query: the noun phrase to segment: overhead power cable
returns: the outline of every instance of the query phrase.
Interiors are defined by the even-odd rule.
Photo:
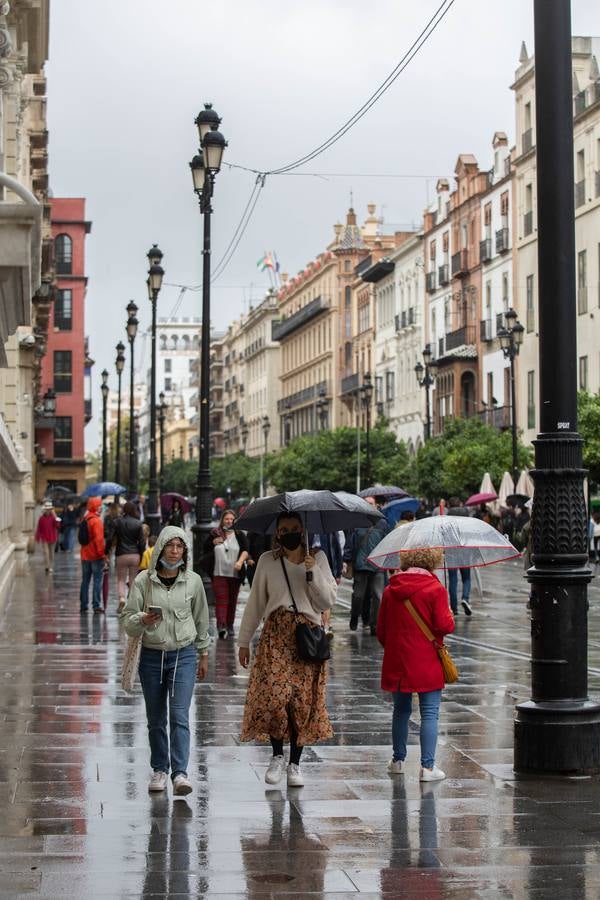
[[[211,277],[211,284],[224,273],[230,262],[247,228],[261,193],[266,181],[266,175],[263,173],[258,173],[252,193],[232,238],[227,249],[216,266]]]

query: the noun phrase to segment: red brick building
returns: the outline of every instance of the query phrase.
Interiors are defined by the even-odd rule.
[[[85,198],[51,198],[51,221],[56,279],[55,299],[49,324],[47,350],[42,363],[42,382],[41,393],[47,396],[55,392],[56,414],[37,417],[36,437],[38,462],[36,493],[39,500],[51,488],[60,484],[78,494],[85,486],[85,465],[84,428],[91,417],[91,400],[85,400],[86,380],[89,376],[91,361],[88,357],[85,335],[85,300],[87,281],[85,274],[85,238],[91,229],[91,223],[85,219]]]

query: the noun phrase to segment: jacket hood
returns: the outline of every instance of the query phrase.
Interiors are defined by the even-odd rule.
[[[87,508],[86,506],[88,512],[97,513],[102,505],[102,501],[100,497],[90,497],[87,502]]]
[[[161,531],[154,546],[148,570],[149,575],[155,574],[158,560],[166,544],[174,538],[178,538],[184,542],[187,550],[187,568],[190,568],[192,555],[186,535],[183,529],[175,526],[166,526]],[[185,570],[183,566],[181,570]]]
[[[440,582],[434,574],[409,573],[403,572],[394,576],[390,579],[389,586],[392,595],[395,600],[402,601],[410,598],[417,593]]]

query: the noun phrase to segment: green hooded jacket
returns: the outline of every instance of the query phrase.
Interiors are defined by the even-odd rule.
[[[131,636],[143,635],[142,646],[167,652],[193,644],[199,651],[206,651],[211,643],[208,632],[209,614],[202,578],[190,569],[191,552],[184,531],[176,526],[166,526],[160,533],[152,553],[149,568],[137,575],[130,590],[123,616],[126,633]],[[181,568],[174,584],[168,588],[161,582],[156,572],[157,562],[166,542],[178,537],[186,544],[188,566]],[[163,618],[157,625],[145,626],[141,620],[145,605],[160,606],[163,611]]]

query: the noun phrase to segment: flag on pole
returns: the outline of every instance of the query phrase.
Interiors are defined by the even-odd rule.
[[[272,257],[270,252],[265,251],[264,255],[257,261],[257,267],[262,271],[268,268],[272,270],[274,269],[274,265]]]

